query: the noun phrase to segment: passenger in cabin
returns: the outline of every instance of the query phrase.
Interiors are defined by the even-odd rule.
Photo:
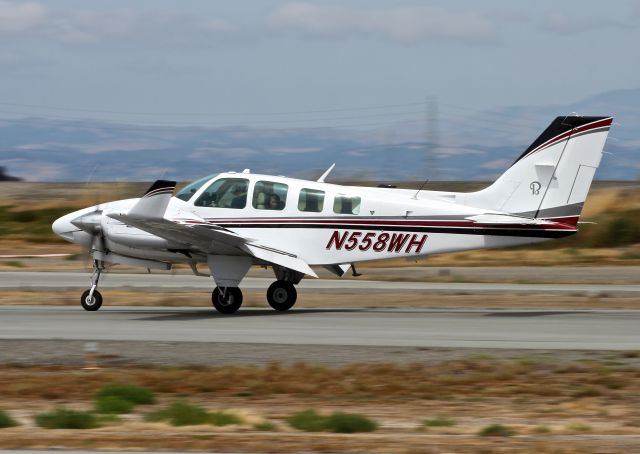
[[[232,193],[234,198],[231,201],[230,208],[240,209],[245,207],[246,204],[247,192],[242,189],[238,184],[233,189]]]
[[[254,206],[258,209],[266,209],[265,202],[267,198],[264,192],[258,192],[255,197]]]
[[[278,194],[271,194],[269,197],[269,210],[281,210],[282,208],[280,200],[280,197],[278,197]]]
[[[271,194],[269,198],[269,205],[267,209],[275,210],[279,210],[282,209],[280,198],[277,194]]]

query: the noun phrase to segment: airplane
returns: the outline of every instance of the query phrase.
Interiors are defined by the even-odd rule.
[[[176,181],[155,181],[142,197],[99,204],[67,214],[53,222],[52,230],[63,239],[90,248],[94,268],[89,287],[81,296],[81,306],[88,311],[96,311],[102,306],[102,296],[98,290],[99,279],[107,264],[122,264],[169,271],[174,263],[187,263],[195,275],[213,277],[212,305],[222,314],[232,314],[241,307],[243,298],[239,285],[252,265],[272,267],[276,279],[267,289],[267,302],[276,311],[286,311],[293,307],[297,298],[296,286],[305,276],[318,277],[312,267],[323,267],[341,278],[359,262],[397,258],[418,259],[439,253],[530,244],[576,234],[583,205],[602,156],[604,146],[613,117],[571,115],[557,117],[494,183],[481,190],[469,193],[337,185],[325,182],[335,163],[316,181],[242,172],[226,172],[207,176],[189,184],[174,195]],[[197,267],[205,263],[210,273],[203,273]]]

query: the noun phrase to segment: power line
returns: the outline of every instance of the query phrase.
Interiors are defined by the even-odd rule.
[[[192,112],[163,112],[151,111],[147,112],[133,111],[124,111],[104,110],[50,106],[45,105],[16,103],[0,101],[0,105],[4,105],[13,107],[32,108],[62,111],[105,114],[124,115],[166,116],[190,116],[209,117],[232,116],[267,116],[298,115],[320,113],[349,112],[386,109],[424,105],[424,102],[418,102],[372,106],[313,110],[269,112],[248,112],[208,113],[200,112],[196,113]]]

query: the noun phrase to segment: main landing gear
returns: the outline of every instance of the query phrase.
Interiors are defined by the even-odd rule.
[[[241,290],[237,287],[216,287],[212,293],[212,304],[221,314],[231,314],[237,311],[242,304],[243,298]]]
[[[104,263],[95,259],[94,264],[94,272],[91,277],[91,287],[83,292],[80,301],[83,308],[87,311],[96,311],[102,306],[102,295],[97,289],[98,284],[101,273],[104,271]]]
[[[267,291],[267,300],[270,306],[275,310],[284,312],[290,309],[294,306],[297,298],[297,291],[292,283],[284,280],[278,280],[271,284]]]
[[[292,308],[296,302],[297,296],[297,291],[292,283],[284,280],[279,280],[270,285],[267,291],[267,300],[270,306],[275,310],[283,312]],[[222,314],[230,314],[234,313],[241,307],[243,300],[243,296],[241,290],[237,287],[223,287],[217,286],[212,293],[212,303],[216,310]]]

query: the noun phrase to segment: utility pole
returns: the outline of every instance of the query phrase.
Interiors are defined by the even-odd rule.
[[[425,161],[426,173],[421,177],[428,178],[432,181],[438,179],[437,157],[438,137],[438,130],[437,126],[438,120],[438,101],[436,96],[427,96],[425,105],[426,109],[425,145]]]

